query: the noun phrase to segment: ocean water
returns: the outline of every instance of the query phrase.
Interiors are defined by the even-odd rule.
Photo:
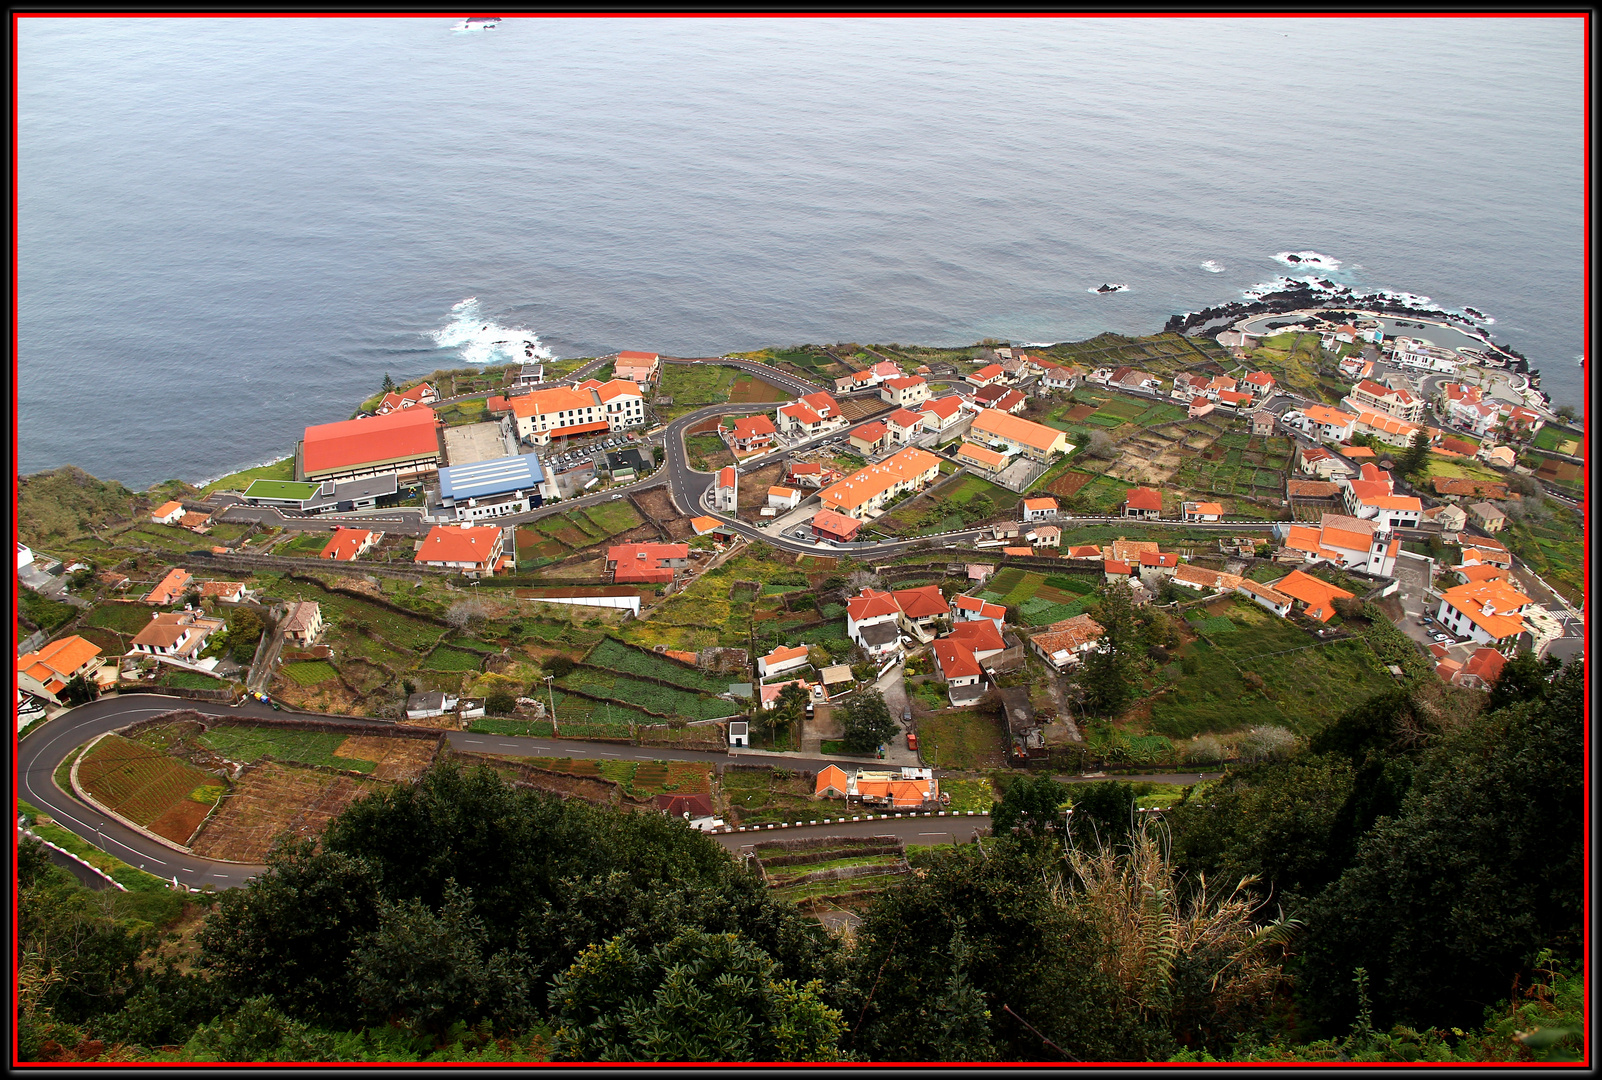
[[[1583,404],[1583,25],[1578,19],[508,19],[493,31],[462,32],[447,18],[20,19],[18,34],[18,472],[71,463],[138,488],[172,476],[197,482],[288,453],[305,425],[341,419],[384,378],[506,358],[492,342],[517,329],[558,357],[638,347],[680,356],[835,340],[966,345],[988,336],[1032,343],[1158,330],[1170,314],[1227,301],[1293,270],[1277,255],[1307,251],[1338,261],[1341,279],[1487,312],[1494,337],[1531,357],[1555,403]]]

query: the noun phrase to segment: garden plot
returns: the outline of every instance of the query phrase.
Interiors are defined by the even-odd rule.
[[[629,675],[644,676],[669,682],[690,691],[716,694],[726,692],[728,683],[727,677],[716,677],[665,658],[627,645],[609,637],[597,644],[585,658],[585,663],[609,671]]]
[[[215,801],[215,793],[225,789],[224,781],[194,766],[168,756],[150,746],[113,734],[98,741],[83,757],[78,766],[78,781],[83,790],[116,814],[179,844],[186,844]]]
[[[359,798],[379,788],[375,782],[270,761],[242,772],[236,780],[234,796],[224,800],[190,845],[192,852],[204,858],[260,864],[277,837],[283,834],[299,839],[318,836],[329,820]]]
[[[557,680],[556,685],[570,692],[638,708],[661,718],[712,719],[727,716],[736,711],[736,707],[728,701],[589,667],[580,667],[569,675]]]
[[[780,769],[747,769],[725,768],[721,776],[721,800],[724,816],[730,825],[755,825],[810,820],[819,816],[820,807],[813,795],[814,783],[810,777]]]

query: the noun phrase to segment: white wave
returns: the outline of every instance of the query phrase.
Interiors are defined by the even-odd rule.
[[[1030,349],[1048,349],[1055,346],[1059,342],[1025,342],[1020,344],[1019,348]]]
[[[1315,251],[1303,251],[1299,252],[1279,252],[1273,258],[1285,265],[1331,272],[1339,271],[1341,267],[1340,261],[1321,254]]]
[[[430,335],[437,348],[459,349],[463,362],[475,366],[555,360],[554,354],[542,344],[537,334],[526,328],[507,328],[485,318],[475,297],[470,297],[451,307],[452,322]]]
[[[1215,260],[1207,260],[1200,264],[1200,268],[1210,273],[1219,273],[1224,272],[1226,268],[1222,264]]]

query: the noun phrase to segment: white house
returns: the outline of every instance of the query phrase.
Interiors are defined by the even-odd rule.
[[[861,594],[847,601],[847,636],[877,660],[900,650],[899,622],[902,612],[892,593],[864,589]]]
[[[973,621],[982,619],[993,622],[998,631],[1004,626],[1006,611],[1004,606],[975,597],[960,594],[952,598],[951,605],[954,619],[958,621]]]
[[[456,697],[443,691],[413,693],[408,699],[406,705],[406,718],[411,719],[421,719],[438,717],[455,710],[458,701]]]
[[[782,646],[767,655],[758,658],[757,665],[759,677],[764,679],[803,667],[809,662],[809,647],[804,644],[793,646]]]
[[[1527,627],[1521,615],[1533,606],[1530,598],[1520,593],[1507,581],[1493,579],[1456,586],[1443,592],[1437,614],[1439,622],[1460,637],[1466,637],[1476,644],[1493,646],[1503,649],[1510,648]]]
[[[1049,497],[1039,497],[1022,499],[1023,519],[1025,523],[1056,518],[1059,514],[1059,506],[1056,499]]]
[[[798,489],[780,486],[773,486],[768,489],[767,498],[767,506],[783,510],[794,509],[800,502],[802,494]]]

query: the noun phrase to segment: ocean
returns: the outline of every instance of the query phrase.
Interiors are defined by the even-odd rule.
[[[509,359],[491,341],[525,330],[555,357],[637,348],[687,357],[806,342],[969,344],[987,337],[1034,343],[1159,330],[1169,315],[1228,301],[1290,272],[1284,253],[1319,252],[1342,281],[1487,312],[1493,338],[1528,355],[1555,404],[1583,405],[1583,23],[1577,18],[506,19],[495,30],[463,31],[450,18],[21,18],[18,23],[18,473],[71,464],[138,488],[172,477],[198,482],[288,454],[305,425],[344,419],[384,378]]]

